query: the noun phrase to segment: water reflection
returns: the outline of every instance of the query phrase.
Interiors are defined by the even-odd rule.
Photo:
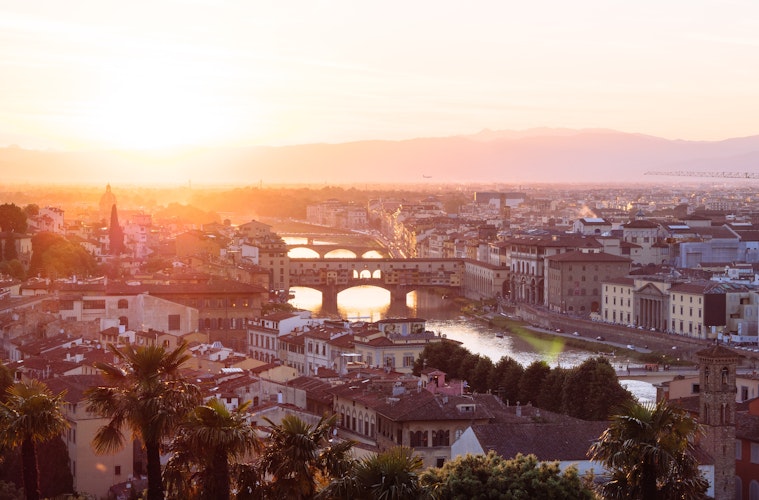
[[[496,362],[503,356],[510,356],[525,366],[537,360],[544,360],[551,366],[575,366],[595,353],[565,347],[562,338],[550,340],[531,338],[524,338],[506,333],[502,338],[495,336],[499,331],[482,322],[470,319],[461,315],[459,305],[452,300],[444,299],[438,294],[423,290],[408,293],[406,306],[391,308],[390,293],[382,288],[370,286],[353,287],[338,294],[338,312],[340,317],[355,321],[374,321],[390,317],[419,317],[427,320],[427,328],[460,342],[471,352],[487,356]],[[317,316],[323,315],[321,308],[321,293],[313,289],[301,287],[293,287],[294,298],[289,302],[296,307],[311,311]]]
[[[391,307],[390,293],[382,288],[370,286],[353,287],[338,294],[338,312],[340,317],[356,321],[377,321],[384,318],[403,317],[419,317],[427,320],[427,328],[458,341],[471,352],[489,357],[494,363],[504,356],[509,356],[525,367],[535,361],[544,361],[552,367],[573,367],[597,353],[566,347],[561,336],[549,340],[521,336],[493,328],[482,322],[461,315],[459,304],[452,300],[445,299],[439,294],[424,290],[408,293],[405,306]],[[321,293],[313,289],[301,287],[293,287],[294,298],[289,302],[298,308],[311,311],[317,316],[322,316],[321,305]],[[651,401],[655,400],[655,389],[650,382],[631,380],[622,382],[640,401]]]

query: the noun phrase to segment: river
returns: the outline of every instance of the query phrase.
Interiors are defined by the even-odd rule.
[[[573,367],[597,353],[566,346],[562,337],[547,340],[531,338],[527,339],[505,332],[502,337],[495,334],[501,332],[482,322],[461,315],[458,304],[438,294],[425,290],[409,293],[405,307],[391,309],[389,292],[378,287],[362,286],[347,290],[338,294],[338,313],[343,318],[356,321],[375,321],[391,317],[419,317],[427,320],[427,329],[444,334],[448,338],[462,342],[463,346],[473,353],[487,356],[495,363],[503,356],[509,356],[524,366],[540,359],[553,366]],[[317,318],[321,313],[321,294],[316,290],[294,286],[291,290],[295,297],[289,301],[296,307],[311,311]],[[655,390],[649,382],[632,380],[622,382],[640,401],[651,401],[655,399]]]

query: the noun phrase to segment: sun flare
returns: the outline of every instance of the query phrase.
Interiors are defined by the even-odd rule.
[[[177,65],[163,65],[153,61],[126,64],[108,72],[100,94],[94,96],[89,113],[90,132],[103,146],[121,149],[160,149],[212,144],[229,136],[235,124],[222,98],[203,85],[201,75],[203,68]]]

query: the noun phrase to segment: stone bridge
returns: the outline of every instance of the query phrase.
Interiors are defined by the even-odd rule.
[[[445,287],[455,289],[455,293],[459,292],[463,283],[464,265],[463,260],[449,259],[396,259],[392,258],[375,259],[359,258],[352,259],[290,259],[289,285],[307,287],[319,290],[322,294],[322,308],[331,312],[337,312],[337,293],[356,286],[369,285],[380,287],[391,292],[391,305],[406,304],[406,294],[421,287]]]
[[[287,245],[288,250],[299,248],[306,248],[314,251],[318,253],[320,258],[324,258],[329,253],[336,250],[346,250],[351,252],[358,258],[362,258],[367,253],[372,251],[376,252],[385,257],[389,256],[387,250],[381,247],[377,246],[342,244],[315,244],[309,239],[309,243],[293,244]]]

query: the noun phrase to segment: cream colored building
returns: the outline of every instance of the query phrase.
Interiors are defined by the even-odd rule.
[[[110,486],[130,480],[137,473],[145,472],[144,464],[140,464],[144,470],[133,471],[134,461],[134,449],[130,431],[125,429],[126,444],[124,448],[112,454],[100,455],[96,454],[92,445],[92,441],[98,429],[107,423],[108,419],[102,418],[86,411],[86,403],[84,399],[84,391],[90,387],[102,384],[104,380],[98,375],[76,375],[52,378],[45,381],[54,394],[66,390],[64,414],[70,425],[69,429],[65,431],[63,437],[68,449],[74,490],[81,494],[88,494],[96,498],[106,498]]]

